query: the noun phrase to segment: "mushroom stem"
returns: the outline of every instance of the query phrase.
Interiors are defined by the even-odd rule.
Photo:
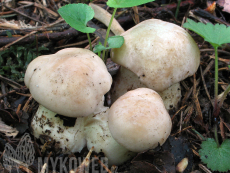
[[[130,151],[116,142],[113,138],[110,132],[108,125],[108,119],[109,109],[108,107],[104,107],[102,112],[95,114],[92,115],[84,118],[85,120],[84,125],[85,123],[84,132],[86,137],[87,143],[87,148],[89,149],[94,146],[94,151],[98,153],[103,152],[107,158],[108,160],[109,166],[115,165],[119,165],[123,163],[129,159],[137,153],[135,153]]]
[[[93,9],[95,14],[94,17],[94,18],[98,20],[104,24],[108,27],[110,22],[110,20],[112,16],[112,15],[105,10],[99,6],[92,3],[90,3],[89,6]],[[111,29],[112,32],[116,35],[120,35],[125,32],[123,28],[120,25],[114,17],[110,30]]]
[[[58,148],[62,149],[62,153],[71,153],[80,152],[86,145],[88,149],[94,147],[94,152],[103,152],[108,160],[109,166],[114,164],[119,165],[123,163],[135,155],[136,153],[130,151],[116,142],[113,138],[110,132],[108,125],[108,118],[109,108],[103,106],[99,103],[97,114],[96,112],[86,117],[77,117],[74,127],[64,126],[62,118],[56,117],[57,113],[51,111],[44,107],[45,106],[40,105],[35,115],[32,120],[31,126],[33,130],[33,134],[36,138],[40,138],[40,135],[46,135],[52,138],[59,146]],[[105,99],[102,99],[101,101],[101,102]]]
[[[138,88],[146,88],[146,86],[139,80],[137,75],[136,75],[131,71],[122,66],[121,66],[118,72],[114,78],[112,87],[111,91],[111,95],[112,103],[114,102],[121,96],[127,92]],[[168,111],[172,110],[174,107],[174,109],[178,109],[178,104],[181,98],[181,90],[180,83],[177,83],[171,86],[167,89],[161,92],[158,92],[158,93],[162,98],[165,106],[167,110]]]
[[[83,120],[84,120],[81,116],[76,119],[75,125],[72,127],[63,125],[63,120],[58,117],[56,117],[57,113],[51,111],[41,105],[39,105],[39,107],[31,122],[31,126],[33,130],[33,135],[37,138],[39,138],[41,134],[42,135],[47,135],[57,142],[58,144],[59,142],[59,148],[61,148],[63,153],[80,152],[86,144],[86,140],[85,139],[83,130],[84,130]]]

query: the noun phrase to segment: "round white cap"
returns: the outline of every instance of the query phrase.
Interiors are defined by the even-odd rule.
[[[131,151],[136,152],[142,152],[146,150],[154,148],[158,146],[158,144],[162,145],[166,140],[170,134],[172,125],[171,119],[167,111],[161,98],[158,93],[150,89],[144,88],[140,88],[128,92],[116,100],[111,107],[109,113],[109,128],[113,138],[121,145]]]
[[[80,48],[68,48],[57,52],[56,54],[40,56],[33,60],[28,66],[25,76],[25,84],[29,89],[34,99],[48,109],[59,114],[70,117],[87,116],[93,113],[102,99],[103,95],[109,91],[112,83],[112,78],[101,58],[89,50]]]
[[[109,166],[116,165],[120,165],[122,164],[136,154],[130,151],[116,142],[113,138],[110,132],[108,125],[108,116],[109,108],[106,108],[105,110],[97,114],[92,115],[87,117],[85,117],[85,122],[84,131],[86,138],[87,144],[87,148],[89,149],[94,146],[94,151],[98,153],[103,152],[107,158],[108,160]]]
[[[149,88],[153,89],[158,92],[163,91],[168,88],[173,84],[181,81],[189,76],[193,75],[197,70],[200,63],[200,53],[199,49],[197,45],[191,36],[182,28],[174,24],[156,19],[149,19],[151,20],[146,20],[133,27],[122,34],[125,41],[123,45],[119,48],[115,48],[111,50],[111,57],[114,62],[120,65],[125,67],[133,72],[137,75],[141,82]]]

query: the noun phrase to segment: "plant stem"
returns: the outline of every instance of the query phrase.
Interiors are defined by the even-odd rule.
[[[214,106],[213,115],[215,123],[216,123],[218,115],[219,115],[220,109],[218,102],[218,46],[214,46],[215,54],[215,77],[214,92]]]
[[[218,148],[220,146],[219,143],[217,129],[217,117],[219,114],[220,107],[219,106],[217,103],[218,91],[218,46],[214,46],[215,54],[215,78],[214,93],[214,109],[213,113],[214,119],[214,134],[215,140],[217,144]]]
[[[218,147],[220,146],[218,138],[217,128],[217,124],[215,124],[214,127],[214,137]]]
[[[91,39],[89,33],[86,33],[87,35],[90,47],[90,50],[93,51],[92,46]]]
[[[178,15],[181,2],[181,0],[178,0],[177,9],[176,7],[175,19],[176,17],[176,20]]]
[[[107,46],[107,42],[109,35],[110,30],[114,16],[115,16],[117,8],[115,8],[111,17],[109,25],[107,30],[105,39],[104,46],[105,48]],[[104,61],[105,55],[105,51],[107,50],[103,50],[102,60]]]
[[[216,46],[214,47],[215,53],[215,83],[214,90],[215,94],[214,95],[216,101],[218,94],[218,47]]]

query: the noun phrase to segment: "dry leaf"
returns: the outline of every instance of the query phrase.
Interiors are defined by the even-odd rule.
[[[206,11],[212,14],[215,12],[216,4],[216,2],[213,2],[212,4],[208,6],[205,10]]]
[[[0,119],[0,132],[4,133],[5,135],[9,137],[12,136],[13,138],[17,135],[19,131],[12,127],[7,125]]]

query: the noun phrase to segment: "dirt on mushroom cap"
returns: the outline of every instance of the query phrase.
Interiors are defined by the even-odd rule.
[[[25,77],[25,85],[29,88],[31,93],[35,100],[50,110],[59,114],[71,117],[83,116],[87,116],[93,113],[104,95],[110,89],[112,82],[111,76],[108,72],[105,65],[101,59],[101,58],[92,52],[86,49],[74,48],[68,48],[60,51],[55,54],[49,55],[41,56],[32,61],[29,65],[26,72]]]
[[[150,89],[146,88],[140,88],[128,92],[122,96],[116,101],[112,105],[109,112],[109,128],[114,139],[120,144],[131,151],[136,152],[141,152],[151,148],[155,148],[159,143],[162,145],[170,134],[172,124],[171,119],[166,109],[160,96],[154,91]]]
[[[200,62],[200,52],[198,47],[192,37],[182,28],[174,24],[166,22],[156,19],[151,19],[140,23],[122,34],[125,40],[125,41],[121,48],[112,49],[111,53],[111,57],[113,61],[125,67],[135,73],[139,77],[140,81],[148,87],[153,89],[156,91],[162,91],[166,89],[175,83],[179,82],[187,77],[192,75],[196,72]]]

